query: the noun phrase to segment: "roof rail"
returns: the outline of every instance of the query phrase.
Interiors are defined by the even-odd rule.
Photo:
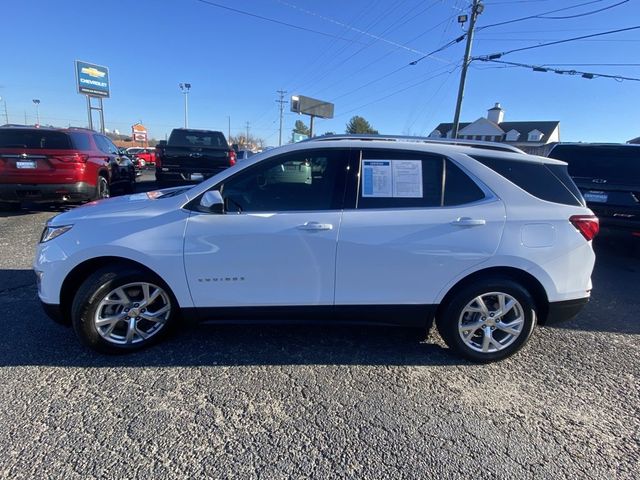
[[[381,141],[397,142],[437,144],[444,144],[473,147],[475,148],[520,153],[525,153],[524,151],[512,145],[494,142],[479,141],[455,139],[438,139],[427,137],[412,136],[392,135],[366,134],[339,134],[337,135],[329,135],[302,140],[305,142],[348,140]]]

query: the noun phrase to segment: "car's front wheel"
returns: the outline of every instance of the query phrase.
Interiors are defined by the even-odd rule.
[[[514,354],[524,346],[531,335],[536,323],[536,306],[529,292],[520,284],[510,279],[492,278],[462,288],[453,294],[436,319],[439,332],[449,348],[469,359],[478,362],[490,362],[500,360]]]
[[[72,307],[72,323],[75,331],[83,343],[99,351],[107,353],[118,353],[137,350],[156,342],[167,332],[176,314],[177,304],[169,289],[159,278],[145,271],[125,266],[114,266],[98,270],[84,281],[74,299]]]

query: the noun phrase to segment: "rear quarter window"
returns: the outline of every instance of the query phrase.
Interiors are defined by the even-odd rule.
[[[69,136],[65,133],[57,131],[51,131],[35,129],[4,129],[0,131],[0,148],[13,148],[36,149],[59,150],[73,149]]]
[[[542,200],[566,205],[583,206],[584,202],[576,186],[566,172],[566,167],[562,165],[547,165],[541,162],[527,162],[503,158],[476,155],[472,157],[530,194]]]
[[[70,133],[70,137],[71,137],[74,148],[78,150],[85,151],[89,151],[93,150],[90,139],[88,134],[80,133]]]

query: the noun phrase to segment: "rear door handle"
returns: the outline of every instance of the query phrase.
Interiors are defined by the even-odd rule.
[[[312,222],[306,222],[303,224],[297,226],[297,229],[302,230],[308,231],[312,231],[333,230],[333,224],[328,224],[311,221]]]
[[[458,226],[478,226],[487,224],[485,219],[476,219],[468,217],[460,217],[450,223],[453,225]]]

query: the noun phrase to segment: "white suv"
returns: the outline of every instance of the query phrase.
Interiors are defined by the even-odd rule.
[[[188,319],[244,322],[316,321],[430,327],[435,318],[439,332],[450,348],[472,360],[484,362],[502,359],[522,348],[537,323],[575,316],[588,300],[595,257],[591,243],[598,230],[598,220],[586,206],[563,162],[514,152],[494,144],[457,145],[422,141],[340,137],[309,141],[263,152],[193,187],[177,188],[98,201],[59,215],[49,220],[37,250],[34,266],[39,282],[39,296],[49,316],[72,325],[83,343],[106,352],[135,350],[156,341],[172,327],[182,327]]]

